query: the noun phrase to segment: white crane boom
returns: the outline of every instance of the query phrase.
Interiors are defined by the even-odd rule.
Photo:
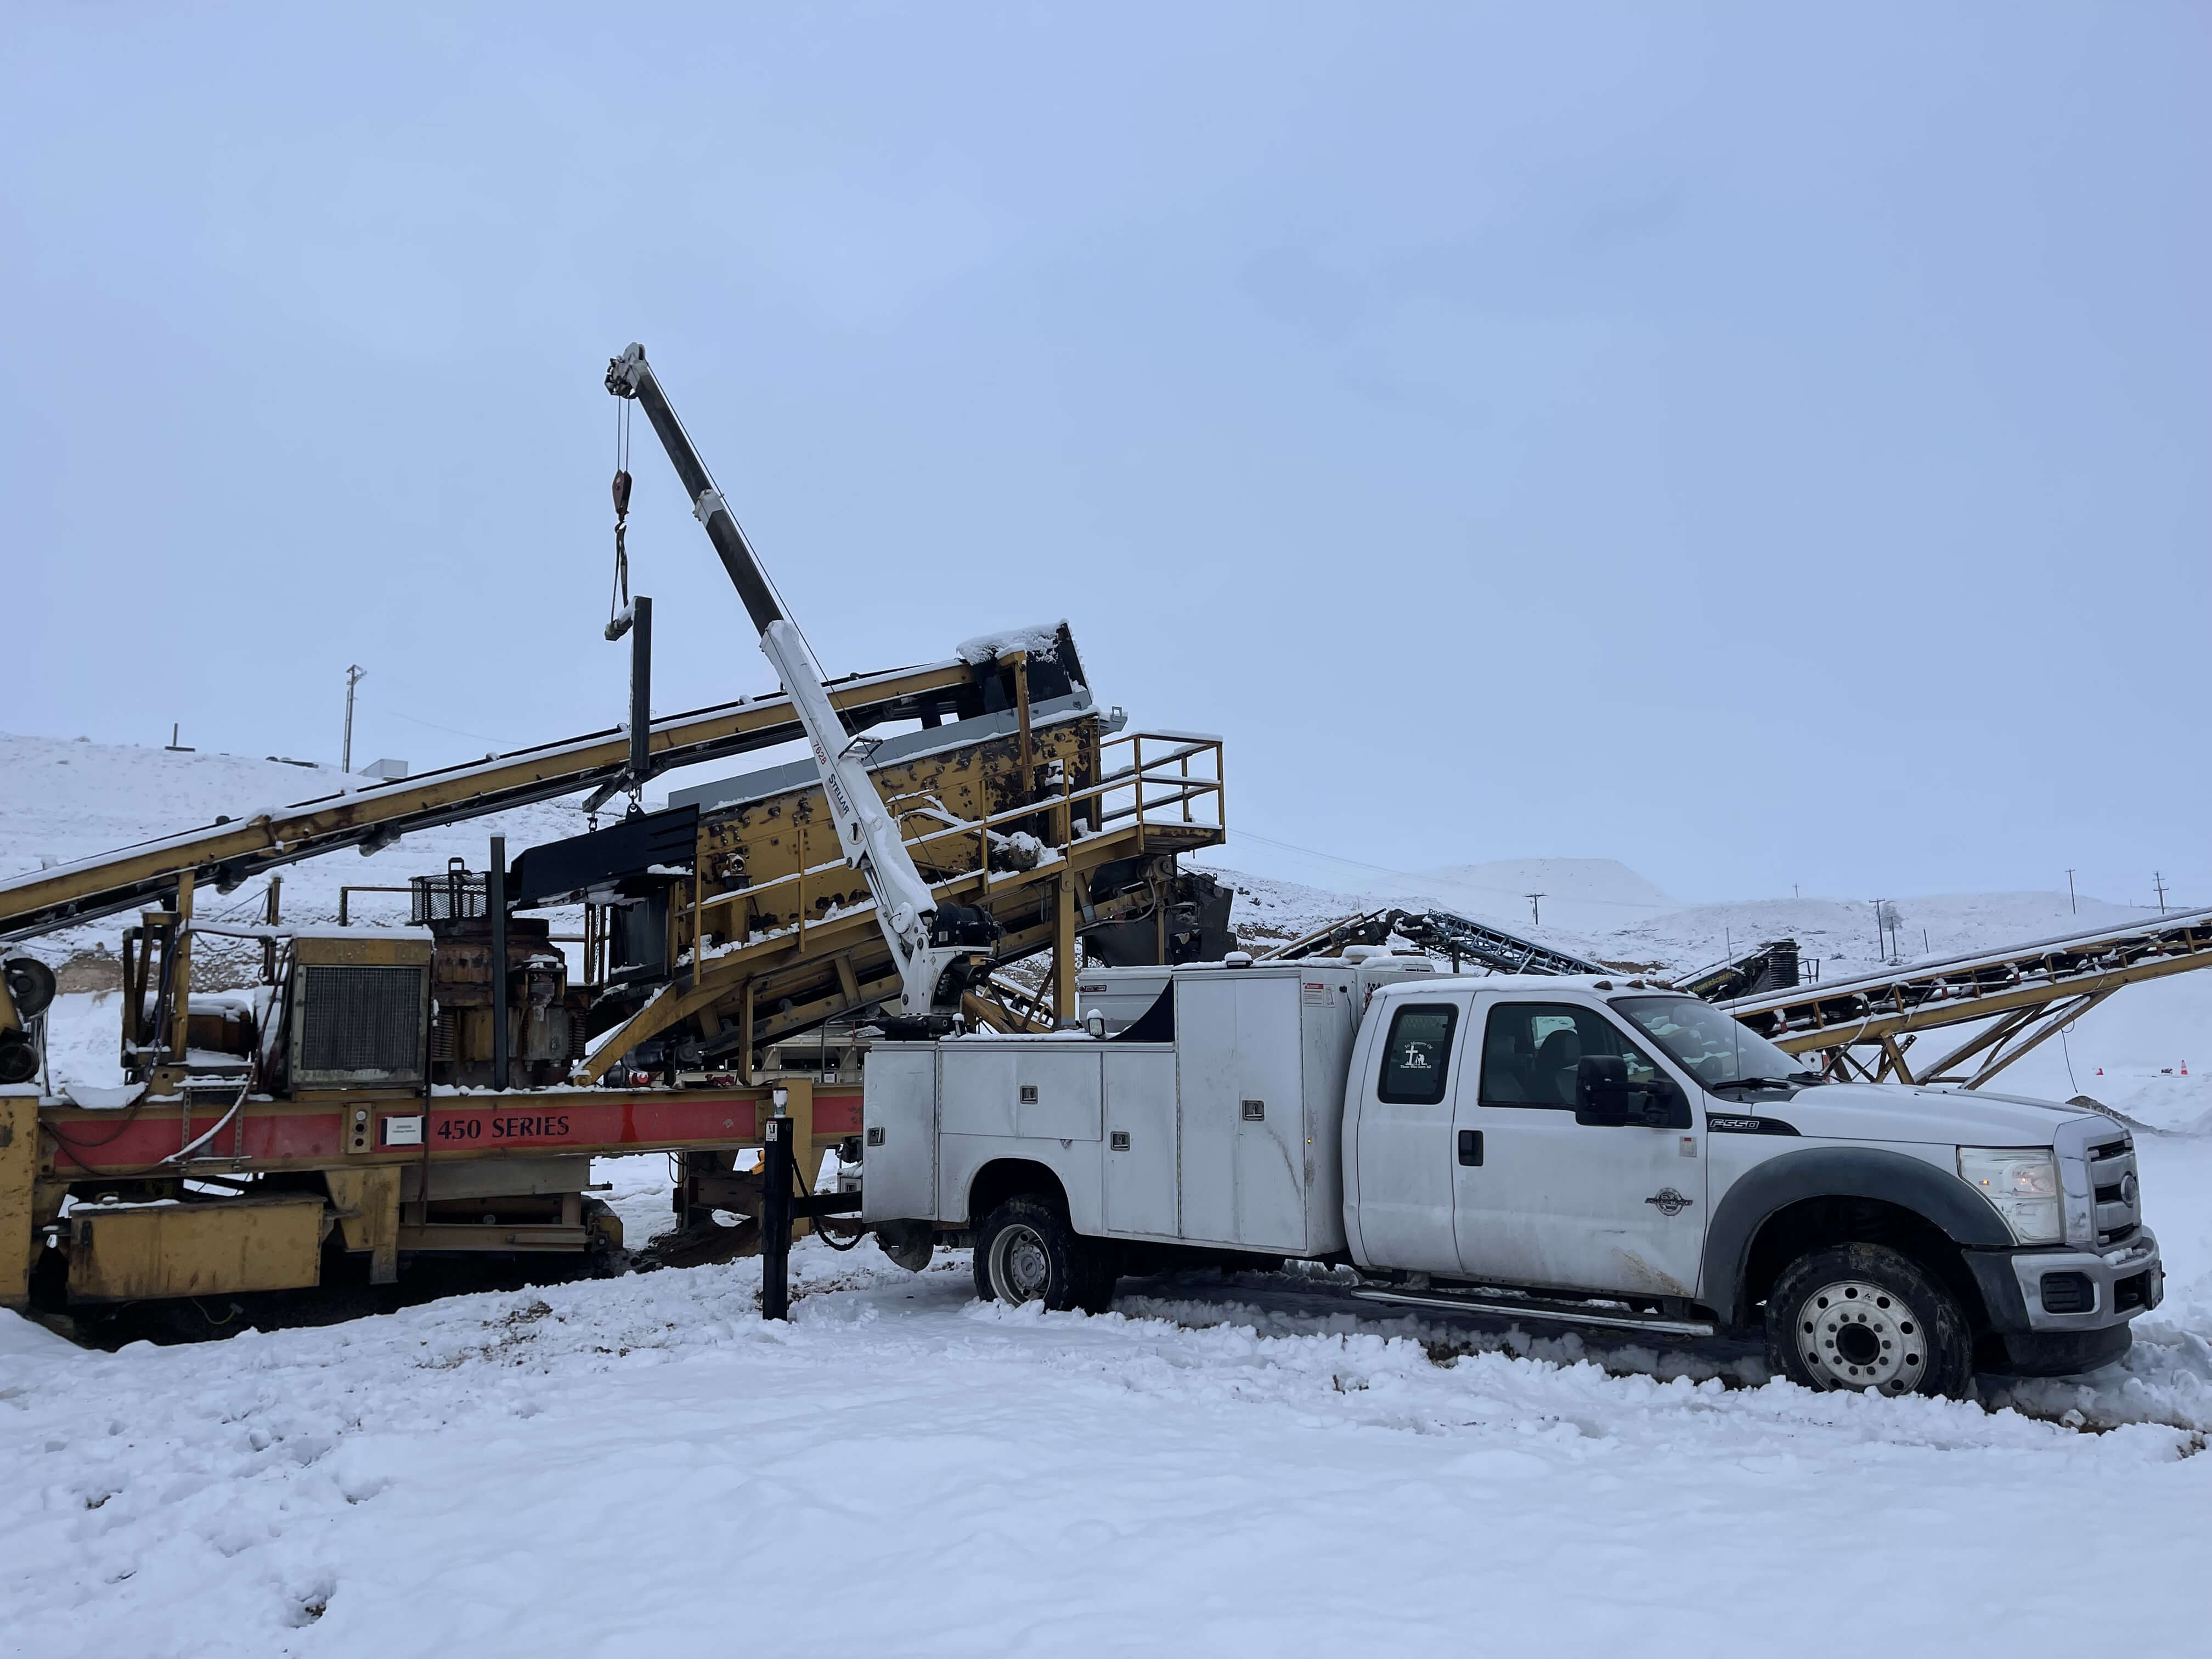
[[[941,1029],[953,1023],[967,982],[966,963],[997,936],[998,927],[983,908],[935,902],[864,763],[872,743],[850,738],[824,690],[822,670],[803,635],[785,613],[758,560],[666,399],[639,343],[610,362],[605,385],[615,396],[635,400],[643,407],[678,472],[690,501],[759,633],[762,649],[776,670],[803,726],[832,812],[845,861],[862,874],[874,896],[878,922],[892,951],[901,975],[901,1015]]]

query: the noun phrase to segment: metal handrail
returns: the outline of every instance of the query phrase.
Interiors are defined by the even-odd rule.
[[[1222,796],[1222,779],[1186,778],[1179,773],[1152,781],[1176,789],[1166,799],[1143,799],[1142,783],[1158,769],[1187,764],[1188,756],[1211,751],[1219,759],[1222,739],[1196,741],[1177,737],[1165,739],[1185,745],[1151,763],[1141,762],[1077,791],[1068,782],[1059,799],[1023,804],[978,819],[963,821],[904,839],[909,848],[953,837],[977,836],[981,855],[979,872],[963,872],[928,884],[934,890],[974,880],[980,872],[985,895],[991,890],[993,873],[988,868],[988,832],[995,827],[1036,817],[1041,812],[1062,813],[1063,833],[1067,836],[1054,849],[1063,860],[1073,844],[1073,809],[1076,804],[1135,787],[1140,798],[1136,803],[1101,814],[1102,824],[1182,803],[1186,811],[1182,822],[1189,822],[1188,801],[1202,795]],[[787,885],[799,884],[801,901],[799,936],[805,926],[803,884],[807,878],[846,867],[842,857],[812,866],[803,864],[799,870],[763,883],[698,899],[693,907],[695,941],[699,914],[710,906],[757,896]],[[1124,741],[1139,744],[1146,733],[1136,732],[1109,738],[1106,745]],[[1013,872],[1001,878],[1018,881],[1033,875],[1035,872]]]

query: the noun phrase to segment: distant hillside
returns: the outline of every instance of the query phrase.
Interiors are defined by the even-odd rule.
[[[336,767],[303,767],[251,757],[0,734],[0,876],[13,877],[209,824],[221,814],[237,818],[338,793],[346,780]],[[486,867],[489,836],[503,832],[513,849],[579,833],[586,822],[573,803],[548,803],[411,836],[368,858],[349,850],[283,868],[282,908],[287,921],[331,922],[337,918],[340,885],[403,886],[412,875],[441,872],[457,855],[477,871]],[[24,946],[53,963],[103,947],[111,952],[134,917],[128,913],[86,923]],[[268,881],[257,878],[230,895],[203,893],[197,908],[204,919],[235,913],[234,920],[258,920]],[[404,921],[408,903],[404,894],[361,893],[349,900],[350,916],[363,921]],[[196,962],[219,961],[222,952],[202,949]]]

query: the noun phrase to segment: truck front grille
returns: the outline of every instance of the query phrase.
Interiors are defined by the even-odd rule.
[[[2087,1149],[2087,1155],[2094,1200],[2097,1248],[2100,1249],[2127,1242],[2139,1231],[2141,1218],[2139,1182],[2131,1137],[2124,1136]]]

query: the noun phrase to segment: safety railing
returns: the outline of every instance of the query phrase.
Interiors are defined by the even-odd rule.
[[[930,850],[973,848],[975,866],[929,884],[947,897],[988,899],[994,891],[1032,882],[1037,870],[1066,860],[1074,846],[1123,825],[1134,830],[1138,853],[1164,832],[1180,847],[1190,843],[1182,830],[1211,831],[1210,841],[1226,830],[1222,739],[1210,735],[1163,731],[1121,733],[1101,743],[1099,779],[1079,789],[1064,772],[1060,790],[978,819],[957,822],[902,837],[920,864],[930,864]],[[795,889],[794,942],[803,947],[807,929],[844,915],[808,920],[807,884],[836,877],[841,890],[850,886],[843,858],[811,864],[806,829],[799,827],[799,869],[789,874],[732,891],[702,896],[696,881],[689,914],[696,942],[705,913],[722,905],[757,907],[764,896]],[[994,872],[991,841],[1042,819],[1048,823],[1048,858],[1032,866]],[[1113,764],[1122,749],[1128,754],[1125,763]]]

